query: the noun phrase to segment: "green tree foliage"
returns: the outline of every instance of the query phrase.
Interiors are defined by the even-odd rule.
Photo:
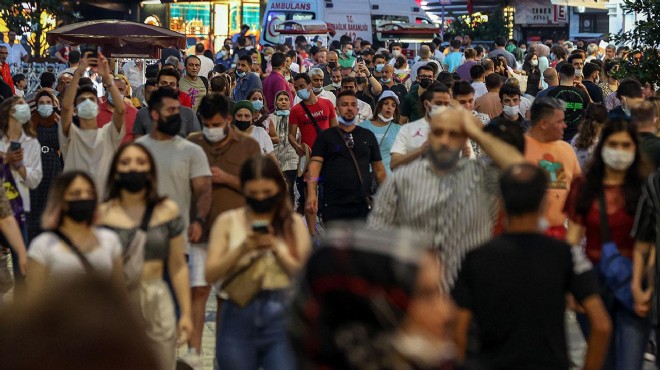
[[[9,30],[13,30],[20,34],[29,32],[33,34],[28,39],[28,43],[32,48],[34,58],[44,56],[46,49],[42,50],[46,43],[46,31],[56,28],[57,23],[70,20],[73,14],[67,1],[57,0],[42,0],[30,1],[0,0],[0,16],[5,22]],[[54,16],[56,20],[49,22],[42,22],[42,15],[44,12]]]
[[[502,8],[498,10],[488,16],[488,22],[481,23],[473,22],[466,22],[462,19],[457,17],[446,32],[452,36],[470,34],[473,40],[490,41],[494,40],[498,36],[507,36],[507,29],[505,25],[505,21]]]
[[[633,12],[637,13],[640,20],[636,21],[632,30],[625,32],[620,32],[615,35],[610,35],[610,39],[616,44],[629,46],[633,50],[641,50],[642,56],[638,63],[627,62],[622,64],[618,75],[625,76],[633,76],[639,79],[643,83],[660,84],[660,55],[658,51],[660,47],[660,23],[657,18],[660,13],[660,0],[625,0],[621,6],[624,13],[629,13]]]

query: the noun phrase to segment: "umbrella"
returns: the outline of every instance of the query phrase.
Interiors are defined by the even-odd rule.
[[[60,27],[47,33],[47,41],[52,45],[62,42],[66,44],[78,45],[83,44],[93,44],[101,47],[102,54],[109,57],[158,58],[160,49],[170,47],[185,48],[186,44],[185,35],[160,27],[141,23],[119,20],[99,20],[76,23]]]

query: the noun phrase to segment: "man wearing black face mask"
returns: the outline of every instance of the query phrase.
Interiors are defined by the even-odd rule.
[[[405,123],[417,120],[424,117],[421,107],[420,97],[432,84],[434,76],[434,72],[432,67],[428,65],[423,65],[418,68],[417,73],[416,84],[411,87],[409,92],[403,100],[400,109],[400,123]]]
[[[180,212],[189,227],[187,235],[190,242],[197,242],[202,236],[203,231],[207,226],[206,222],[211,204],[211,178],[212,174],[205,154],[201,147],[182,138],[178,135],[181,128],[180,105],[177,93],[172,89],[165,86],[153,92],[148,103],[149,113],[152,119],[153,129],[149,135],[144,136],[137,140],[150,150],[155,159],[158,176],[158,192],[175,201],[180,208]],[[191,204],[191,198],[196,200],[196,214],[189,221]]]
[[[338,55],[336,51],[332,50],[327,53],[327,66],[323,69],[324,75],[324,86],[332,85],[332,81],[331,76],[332,76],[332,72],[338,65]]]

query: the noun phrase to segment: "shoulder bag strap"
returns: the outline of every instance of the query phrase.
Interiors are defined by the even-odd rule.
[[[611,238],[609,230],[606,201],[605,200],[604,190],[599,193],[598,197],[600,217],[600,225],[601,231],[602,243],[606,243],[611,241]]]
[[[156,204],[150,203],[148,203],[146,208],[141,222],[140,227],[143,231],[147,231],[153,212],[155,208]]]
[[[361,184],[362,188],[364,184],[361,172],[359,168],[359,166],[353,151],[348,145],[345,140],[343,136],[340,128],[336,126],[335,128],[336,128],[338,134],[348,150],[353,162],[358,175],[359,180]]]
[[[383,137],[379,143],[379,149],[381,146],[385,139],[387,134],[388,134],[390,128],[393,123],[393,121],[391,121],[388,125],[385,133]]]
[[[300,104],[303,108],[310,119],[315,128],[317,132],[317,134],[321,133],[323,131],[320,127],[312,114],[309,109],[303,101],[301,101]]]
[[[64,242],[71,250],[80,260],[84,267],[86,272],[90,274],[95,272],[95,270],[85,255],[81,252],[79,248],[72,243],[72,241],[59,230],[56,229],[51,231],[58,236],[62,242]]]

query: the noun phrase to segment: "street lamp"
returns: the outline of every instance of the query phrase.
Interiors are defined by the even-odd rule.
[[[508,30],[508,39],[512,39],[513,38],[514,28],[514,23],[515,9],[513,6],[509,5],[503,9],[505,24]]]

